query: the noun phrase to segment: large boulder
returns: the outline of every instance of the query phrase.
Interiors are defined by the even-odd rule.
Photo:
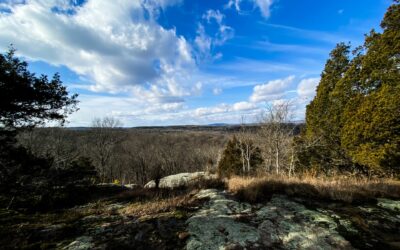
[[[216,179],[217,177],[216,175],[210,174],[206,172],[196,172],[192,173],[181,173],[164,177],[160,179],[159,187],[162,188],[175,188],[193,185],[205,180]],[[153,180],[149,182],[143,187],[148,188],[155,188],[156,184],[154,180]]]

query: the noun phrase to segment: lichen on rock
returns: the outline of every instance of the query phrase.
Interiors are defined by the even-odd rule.
[[[209,198],[210,200],[208,204],[207,204],[192,217],[187,220],[188,226],[188,230],[191,235],[187,243],[187,249],[223,249],[231,245],[237,245],[244,247],[255,244],[259,241],[260,237],[258,230],[254,227],[247,225],[244,223],[236,221],[234,215],[241,213],[246,206],[240,206],[239,202],[228,199],[216,189],[201,190],[197,195],[198,198]]]
[[[198,198],[209,198],[209,202],[193,216],[187,220],[188,230],[191,235],[187,243],[187,249],[230,249],[235,245],[234,249],[248,248],[271,248],[294,249],[352,249],[352,245],[337,232],[338,226],[335,220],[335,216],[330,216],[321,212],[308,209],[301,204],[290,200],[284,196],[274,196],[270,201],[265,204],[253,206],[249,204],[236,201],[228,198],[224,193],[212,189],[200,191],[197,195]],[[236,218],[246,217],[249,221],[241,221]]]

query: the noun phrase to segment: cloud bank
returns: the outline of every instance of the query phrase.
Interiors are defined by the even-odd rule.
[[[90,0],[82,5],[66,4],[70,1],[40,1],[32,0],[22,4],[11,3],[7,5],[8,13],[2,12],[0,16],[0,44],[5,45],[13,43],[19,53],[32,60],[40,60],[55,65],[64,65],[78,74],[88,79],[91,84],[90,90],[94,91],[113,92],[127,91],[134,87],[150,85],[162,88],[164,92],[169,92],[173,95],[178,93],[176,85],[177,78],[185,77],[180,72],[188,72],[193,68],[195,63],[191,51],[191,46],[184,37],[177,35],[174,29],[167,30],[160,26],[155,20],[160,9],[180,2],[176,0],[151,1],[127,0],[106,1]]]

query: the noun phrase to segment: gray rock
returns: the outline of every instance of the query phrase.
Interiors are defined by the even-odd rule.
[[[248,208],[249,205],[241,206],[238,202],[228,199],[216,190],[211,189],[201,191],[197,194],[197,198],[209,198],[210,202],[199,211],[192,217],[187,220],[188,226],[188,230],[191,236],[189,237],[186,248],[189,250],[194,249],[240,249],[247,246],[255,244],[259,240],[260,236],[257,229],[244,223],[239,222],[235,220],[235,215]]]
[[[287,198],[283,196],[274,196],[268,204],[257,212],[256,220],[262,221],[258,228],[263,236],[263,244],[267,246],[272,246],[277,244],[281,245],[286,249],[352,249],[351,244],[340,235],[337,231],[338,226],[332,217],[317,211],[311,210],[296,202],[291,201]]]
[[[92,239],[93,241],[92,237],[84,236],[77,238],[67,246],[62,249],[69,250],[82,250],[91,249],[93,248]]]
[[[286,249],[352,249],[352,245],[337,232],[338,226],[335,220],[339,217],[331,211],[326,211],[327,214],[308,209],[299,203],[291,201],[286,196],[273,196],[270,202],[265,204],[252,206],[247,203],[238,202],[227,198],[224,194],[212,189],[200,191],[196,196],[198,199],[209,197],[209,202],[195,214],[187,220],[188,230],[191,235],[187,242],[186,249],[225,249],[274,248],[276,247]],[[243,222],[236,218],[246,217],[248,220]]]
[[[395,212],[400,212],[400,201],[393,200],[381,198],[379,200],[378,198],[378,203],[377,205],[383,208],[391,210]]]
[[[215,175],[210,174],[206,172],[195,172],[193,173],[183,173],[167,176],[160,179],[159,187],[162,188],[175,188],[189,185],[198,183],[200,181],[210,179],[214,179],[218,177]],[[149,182],[143,187],[148,188],[155,188],[155,181],[153,180]]]

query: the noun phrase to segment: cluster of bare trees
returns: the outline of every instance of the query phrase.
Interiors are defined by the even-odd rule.
[[[83,136],[72,131],[56,127],[43,129],[41,128],[30,130],[26,130],[22,133],[18,133],[18,141],[31,153],[36,156],[46,158],[52,161],[52,165],[56,168],[63,168],[76,159],[81,155],[78,149],[82,146]]]
[[[267,172],[275,171],[276,174],[287,173],[290,177],[294,172],[294,161],[295,153],[293,145],[294,131],[295,127],[291,123],[292,115],[290,107],[290,102],[284,102],[277,104],[268,106],[264,115],[261,121],[260,132],[259,138],[263,140],[260,143],[264,157],[265,167]]]
[[[35,155],[50,157],[53,161],[53,167],[62,168],[69,162],[76,160],[81,157],[89,158],[92,163],[96,168],[101,182],[110,182],[117,180],[122,183],[133,183],[144,184],[148,181],[166,175],[184,172],[202,171],[206,168],[212,169],[217,161],[219,153],[222,149],[228,137],[227,134],[210,131],[151,131],[136,129],[127,129],[121,128],[122,124],[116,119],[108,117],[94,120],[91,128],[79,129],[53,128],[40,128],[20,133],[19,142]]]
[[[260,149],[256,144],[255,146],[255,141],[258,139],[257,134],[253,132],[255,131],[250,131],[245,125],[242,117],[242,123],[241,127],[239,131],[236,135],[237,141],[237,146],[240,151],[240,156],[242,164],[242,173],[247,175],[253,172],[257,166],[254,165],[255,162],[256,164],[260,161],[254,161],[254,158],[260,157]]]
[[[120,121],[114,118],[106,117],[101,119],[94,119],[91,128],[81,129],[45,128],[29,130],[19,135],[19,142],[35,155],[53,159],[53,167],[60,168],[66,167],[68,163],[81,157],[89,158],[97,170],[101,182],[110,182],[118,179],[121,183],[134,183],[143,184],[152,179],[156,179],[162,176],[182,172],[189,172],[203,170],[211,170],[218,164],[219,158],[226,142],[231,137],[227,133],[211,131],[157,131],[134,129],[123,129]],[[279,174],[294,175],[296,162],[296,155],[300,149],[294,145],[294,134],[298,126],[292,123],[291,106],[289,102],[285,102],[269,106],[256,126],[247,126],[243,124],[236,134],[236,141],[240,154],[242,173],[247,174],[258,172]],[[263,167],[259,167],[261,162]]]
[[[261,149],[261,152],[263,160],[264,169],[258,171],[264,173],[285,174],[289,176],[293,176],[295,171],[296,153],[296,147],[294,143],[294,136],[295,132],[298,127],[292,123],[291,102],[283,102],[267,106],[266,110],[259,119],[258,128],[256,131],[249,130],[244,124],[241,129],[236,135],[241,153],[241,157],[243,164],[243,173],[249,173],[252,167],[250,164],[251,158],[255,156],[258,148]]]

